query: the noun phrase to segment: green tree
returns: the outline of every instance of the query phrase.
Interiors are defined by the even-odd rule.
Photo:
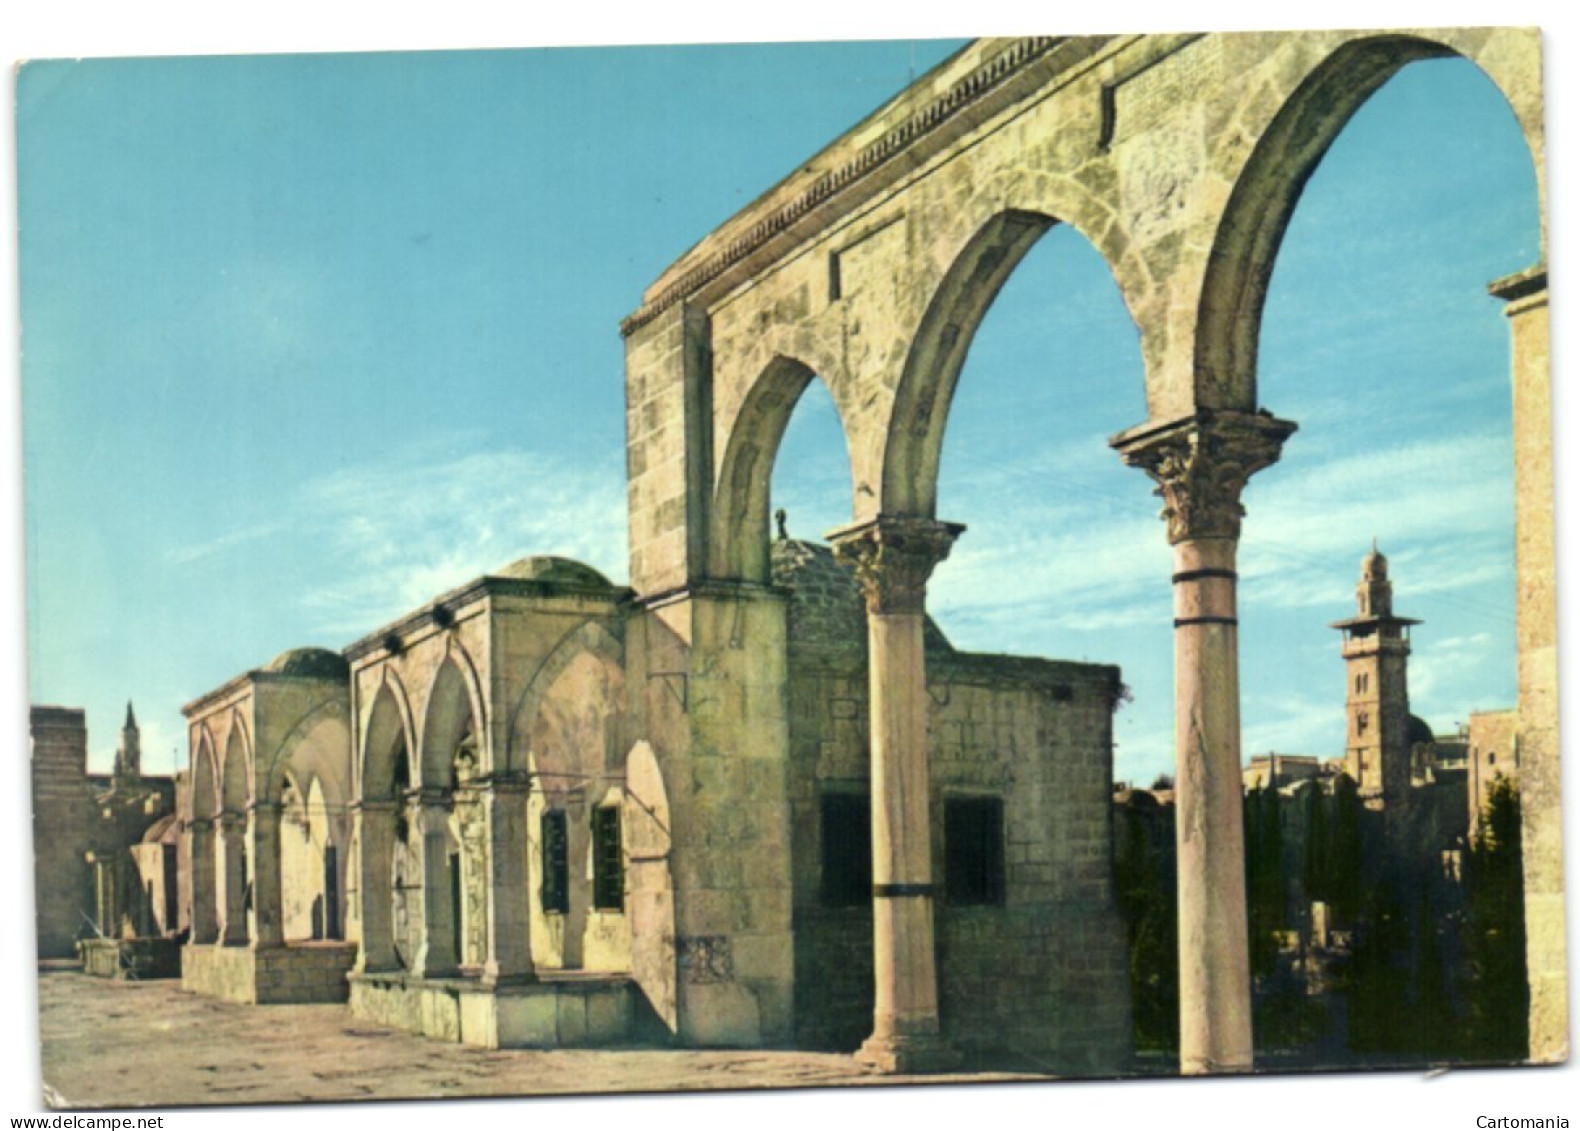
[[[1465,998],[1469,1014],[1465,1050],[1470,1059],[1500,1061],[1522,1060],[1527,1056],[1529,991],[1525,961],[1525,932],[1520,800],[1518,788],[1510,779],[1499,777],[1492,785],[1463,866],[1465,898]]]

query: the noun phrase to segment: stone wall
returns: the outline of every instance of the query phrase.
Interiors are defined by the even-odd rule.
[[[182,949],[182,989],[244,1004],[292,1004],[348,1001],[349,992],[346,977],[355,962],[355,945],[333,942],[271,947],[189,945]]]
[[[74,708],[35,706],[30,713],[34,836],[33,845],[38,957],[72,957],[75,940],[86,931],[93,908],[90,874],[83,860],[96,818],[86,789],[87,741],[84,711]]]
[[[1016,1054],[1026,1064],[1079,1072],[1115,1071],[1126,1065],[1129,1049],[1129,1013],[1124,936],[1113,897],[1110,832],[1111,716],[1119,686],[1115,667],[958,653],[929,625],[928,679],[934,882],[943,884],[946,870],[945,806],[953,798],[996,798],[1003,802],[1003,889],[1001,902],[979,906],[952,905],[946,894],[936,908],[940,1016],[946,1037],[962,1050]],[[873,1003],[872,902],[829,907],[822,891],[822,798],[830,791],[870,798],[867,735],[868,702],[861,608],[851,578],[821,546],[783,541],[774,544],[775,581],[790,588],[790,709],[797,1044],[850,1050],[871,1030]]]

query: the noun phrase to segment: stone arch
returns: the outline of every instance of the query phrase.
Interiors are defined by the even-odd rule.
[[[345,704],[336,698],[313,706],[296,721],[279,744],[270,760],[267,776],[262,783],[264,800],[274,800],[280,796],[288,771],[294,770],[299,781],[307,773],[326,779],[335,797],[342,802],[349,798],[350,722]]]
[[[454,781],[453,759],[458,746],[469,730],[477,746],[480,772],[487,764],[487,750],[485,714],[476,671],[464,649],[452,640],[445,658],[438,667],[426,698],[419,750],[414,767],[419,772],[416,784],[426,789],[450,789]]]
[[[1263,311],[1269,284],[1283,237],[1305,186],[1327,151],[1362,105],[1385,83],[1408,64],[1425,59],[1463,56],[1477,65],[1509,103],[1521,125],[1529,153],[1540,153],[1540,144],[1506,84],[1470,53],[1448,44],[1411,35],[1386,34],[1352,40],[1339,45],[1306,74],[1256,136],[1255,146],[1236,178],[1214,235],[1201,291],[1194,359],[1195,402],[1198,407],[1244,411],[1257,410],[1257,360]],[[1539,160],[1536,168],[1539,197],[1544,190]]]
[[[397,783],[412,781],[411,764],[415,729],[407,696],[398,678],[387,668],[370,710],[360,746],[361,771],[358,783],[359,795],[362,800],[384,801],[394,799],[399,791]],[[404,760],[405,766],[396,766],[397,760]]]
[[[712,575],[761,582],[769,580],[769,517],[770,483],[776,456],[792,413],[812,380],[822,378],[804,362],[780,353],[769,362],[750,389],[733,423],[718,474],[712,509],[713,518],[710,548]],[[838,395],[832,396],[845,441],[847,470],[850,466],[850,430]]]
[[[528,679],[511,713],[504,769],[511,771],[531,770],[530,730],[541,709],[544,698],[556,681],[578,656],[589,652],[623,676],[625,647],[601,621],[587,620],[565,632]]]
[[[220,793],[221,811],[240,815],[245,812],[251,797],[252,768],[254,764],[253,752],[244,719],[239,711],[232,711],[229,721],[220,778]]]
[[[216,744],[210,728],[205,724],[196,729],[196,750],[193,760],[192,821],[202,821],[211,819],[219,813],[222,803],[219,785],[221,778],[217,763]]]
[[[978,327],[1012,273],[1035,243],[1057,223],[1069,225],[1098,250],[1113,271],[1113,261],[1085,230],[1042,211],[1008,209],[998,212],[975,230],[949,265],[933,295],[908,352],[896,394],[884,456],[881,513],[932,518],[936,509],[938,477],[948,412],[959,377]],[[1131,306],[1121,287],[1121,297]]]

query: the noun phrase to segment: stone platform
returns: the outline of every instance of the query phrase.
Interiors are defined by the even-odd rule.
[[[349,976],[351,1012],[355,1017],[424,1036],[489,1049],[528,1048],[589,1048],[631,1043],[636,1037],[636,993],[628,975],[545,972],[529,983],[492,987],[472,978],[422,978],[402,972],[354,973]]]
[[[181,944],[174,939],[151,937],[131,939],[98,938],[82,940],[77,944],[85,972],[92,976],[140,980],[148,979],[177,978],[181,976]]]
[[[294,942],[272,947],[205,945],[188,944],[181,952],[182,989],[244,1004],[290,1004],[346,1002],[349,993],[346,977],[355,962],[356,944],[336,941]]]

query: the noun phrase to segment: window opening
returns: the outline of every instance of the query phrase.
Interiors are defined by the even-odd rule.
[[[619,807],[610,805],[593,810],[593,905],[596,910],[622,911],[624,906],[624,880]]]
[[[871,803],[867,795],[844,793],[823,794],[821,806],[821,899],[826,906],[843,907],[869,904],[872,898],[871,823]]]
[[[543,813],[541,828],[542,874],[541,902],[544,913],[567,914],[569,909],[568,829],[566,812],[562,810],[550,810]]]
[[[999,798],[952,798],[945,802],[946,891],[949,903],[959,905],[982,905],[1003,903],[1004,892],[1003,803]]]

